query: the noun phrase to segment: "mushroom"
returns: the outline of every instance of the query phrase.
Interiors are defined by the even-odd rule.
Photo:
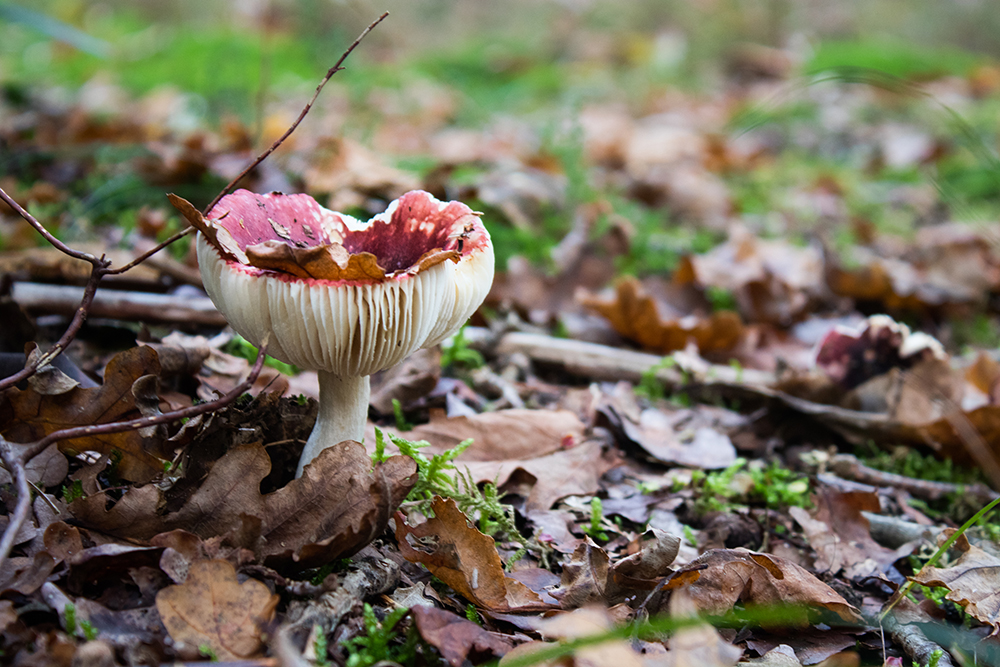
[[[199,231],[196,243],[202,278],[208,294],[236,332],[257,346],[269,335],[268,354],[289,364],[318,371],[320,390],[318,420],[306,444],[296,475],[324,449],[345,440],[362,440],[366,423],[372,373],[394,366],[416,350],[436,345],[455,332],[476,311],[490,289],[494,272],[494,256],[490,238],[478,215],[461,202],[442,202],[422,190],[410,192],[389,204],[386,211],[365,223],[322,207],[309,195],[257,194],[242,189],[224,198],[204,217],[184,199],[171,195],[171,201]]]

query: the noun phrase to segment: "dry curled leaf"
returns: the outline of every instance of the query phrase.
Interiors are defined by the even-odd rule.
[[[548,608],[535,593],[523,584],[506,576],[493,538],[485,535],[472,525],[453,500],[436,497],[431,505],[434,517],[415,527],[408,526],[401,512],[395,515],[396,537],[401,552],[406,559],[424,565],[432,573],[460,594],[478,606],[496,612],[528,611]]]
[[[562,497],[595,493],[598,489],[598,480],[613,465],[602,453],[602,444],[595,440],[584,440],[584,425],[576,415],[569,411],[511,409],[465,417],[444,418],[432,413],[432,421],[401,434],[409,440],[427,440],[431,444],[425,451],[430,454],[440,453],[470,438],[474,441],[455,461],[458,468],[469,473],[476,482],[494,482],[503,490],[526,496],[527,510],[548,509]],[[373,433],[365,439],[369,442],[375,442]]]
[[[772,555],[736,549],[716,549],[707,552],[673,573],[667,588],[686,588],[702,613],[718,615],[730,611],[738,601],[748,607],[762,608],[788,606],[800,607],[805,621],[806,610],[819,609],[834,613],[847,623],[861,623],[859,612],[834,590],[803,568],[787,560]]]
[[[260,195],[243,189],[221,199],[206,218],[186,200],[169,194],[171,201],[192,225],[198,229],[227,260],[264,270],[306,278],[334,281],[379,281],[402,274],[420,272],[447,260],[458,261],[466,238],[472,231],[477,216],[465,205],[455,201],[442,204],[423,191],[409,192],[396,201],[386,212],[366,223],[322,207],[309,195],[272,193]],[[420,243],[414,243],[414,236],[420,236]]]
[[[824,489],[813,497],[817,508],[812,515],[803,508],[791,507],[788,511],[802,527],[810,544],[817,553],[818,557],[814,567],[817,572],[835,574],[843,571],[845,576],[856,581],[879,576],[886,572],[894,562],[912,552],[912,545],[895,551],[878,544],[870,535],[868,519],[863,515],[863,511],[878,513],[881,509],[876,494],[868,492],[840,492]]]
[[[983,623],[992,626],[995,632],[1000,626],[1000,559],[993,555],[971,544],[965,538],[959,538],[954,547],[962,551],[962,555],[948,568],[924,567],[912,580],[927,586],[941,586],[949,590],[945,598],[963,607],[967,613]]]
[[[595,607],[588,607],[557,615],[540,621],[537,629],[546,640],[570,641],[608,634],[615,626],[615,620],[607,609]],[[582,646],[570,655],[557,659],[533,663],[545,667],[601,667],[611,665],[618,667],[640,667],[658,663],[647,663],[639,653],[624,639],[611,639],[588,646]],[[500,662],[501,667],[515,659],[523,660],[533,652],[558,645],[546,642],[529,642],[518,646],[510,652]]]
[[[639,281],[630,278],[618,282],[614,298],[606,298],[590,295],[582,297],[583,304],[605,317],[619,334],[649,350],[666,354],[686,347],[688,343],[693,341],[701,352],[708,352],[731,349],[739,342],[744,330],[738,315],[730,311],[720,311],[705,317],[690,316],[677,319],[664,319],[661,315],[656,299],[648,293]]]
[[[316,566],[355,553],[383,531],[392,513],[415,483],[416,464],[408,457],[397,456],[375,466],[361,445],[349,440],[323,451],[306,470],[302,477],[267,495],[260,494],[260,484],[270,471],[269,457],[260,443],[236,447],[217,461],[200,487],[178,511],[161,515],[162,495],[154,484],[131,489],[108,511],[102,495],[75,501],[70,509],[81,523],[113,535],[145,540],[164,532],[182,528],[203,538],[242,534],[270,566],[285,566],[297,569]]]
[[[450,612],[431,606],[417,605],[410,609],[418,631],[422,639],[439,650],[443,658],[453,667],[459,667],[473,656],[473,664],[478,664],[485,656],[501,657],[512,648],[512,642],[501,634],[489,632],[475,623]]]
[[[825,293],[822,255],[817,248],[796,246],[784,240],[761,240],[744,228],[737,227],[732,231],[728,240],[705,254],[684,258],[675,279],[690,280],[704,289],[711,287],[724,290],[732,294],[741,315],[748,321],[758,323],[763,322],[786,326],[804,317]]]
[[[225,561],[212,560],[193,563],[185,584],[169,586],[156,595],[156,606],[164,625],[173,640],[195,648],[209,647],[219,660],[230,661],[248,658],[257,654],[262,644],[261,634],[263,625],[272,620],[279,598],[262,583],[251,578],[240,584],[233,566]]]
[[[76,386],[57,394],[42,394],[29,387],[23,390],[12,388],[0,396],[0,434],[13,442],[31,442],[60,429],[132,419],[142,416],[138,405],[152,385],[142,377],[159,375],[160,369],[157,354],[152,348],[143,346],[127,350],[117,355],[108,362],[101,387],[84,388]],[[108,456],[116,451],[122,456],[117,470],[120,477],[137,482],[148,481],[163,471],[162,460],[171,458],[162,450],[163,440],[157,436],[145,437],[137,429],[124,432],[81,437],[58,442],[61,452],[72,453],[95,451]]]

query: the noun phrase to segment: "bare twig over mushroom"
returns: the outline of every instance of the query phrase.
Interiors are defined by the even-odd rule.
[[[335,73],[343,69],[342,65],[347,58],[371,30],[388,17],[389,12],[385,12],[371,23],[355,40],[328,71],[317,87],[312,97],[289,128],[267,149],[256,158],[228,184],[219,193],[202,211],[207,215],[225,195],[229,194],[244,177],[272,153],[294,132],[310,110],[326,84]]]

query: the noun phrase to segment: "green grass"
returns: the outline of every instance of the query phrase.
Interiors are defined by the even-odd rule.
[[[971,53],[951,47],[930,47],[924,43],[900,40],[894,37],[882,36],[845,40],[827,40],[820,42],[815,53],[804,69],[807,74],[816,74],[836,68],[850,67],[873,69],[899,78],[923,80],[948,75],[963,75],[983,59]]]

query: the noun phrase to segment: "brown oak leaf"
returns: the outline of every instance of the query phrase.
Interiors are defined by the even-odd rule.
[[[23,390],[12,388],[0,396],[0,434],[14,442],[32,442],[58,430],[73,427],[107,423],[140,417],[139,401],[148,399],[149,381],[142,378],[159,374],[160,366],[156,351],[146,345],[121,352],[107,363],[103,385],[86,389],[78,385],[56,394],[42,394],[30,386]],[[95,451],[108,456],[117,451],[122,456],[116,472],[122,477],[137,482],[148,481],[163,471],[162,460],[170,458],[163,449],[163,439],[156,436],[144,437],[137,429],[124,432],[87,436],[59,442],[60,450],[67,453]]]
[[[415,527],[408,526],[402,514],[397,512],[395,517],[397,541],[401,552],[407,560],[422,564],[436,576],[460,594],[478,606],[496,612],[527,611],[551,608],[526,586],[506,575],[493,538],[485,535],[472,525],[453,500],[435,497],[432,504],[434,517]]]
[[[177,512],[162,514],[157,510],[162,506],[161,493],[154,484],[128,490],[113,508],[106,510],[104,497],[99,495],[76,501],[69,507],[79,522],[116,536],[147,540],[160,533],[182,528],[202,538],[252,533],[263,539],[243,545],[255,549],[268,566],[304,569],[354,554],[383,531],[392,513],[416,482],[416,464],[409,457],[397,456],[375,466],[359,442],[346,441],[323,451],[305,471],[302,477],[267,495],[260,494],[260,483],[270,472],[270,460],[259,442],[236,447],[216,462],[200,487]]]
[[[261,627],[273,617],[279,598],[262,583],[252,579],[239,583],[233,566],[225,561],[212,560],[193,563],[185,584],[168,586],[156,595],[156,606],[164,625],[173,640],[197,648],[208,646],[219,660],[233,661],[254,656],[262,646]]]

